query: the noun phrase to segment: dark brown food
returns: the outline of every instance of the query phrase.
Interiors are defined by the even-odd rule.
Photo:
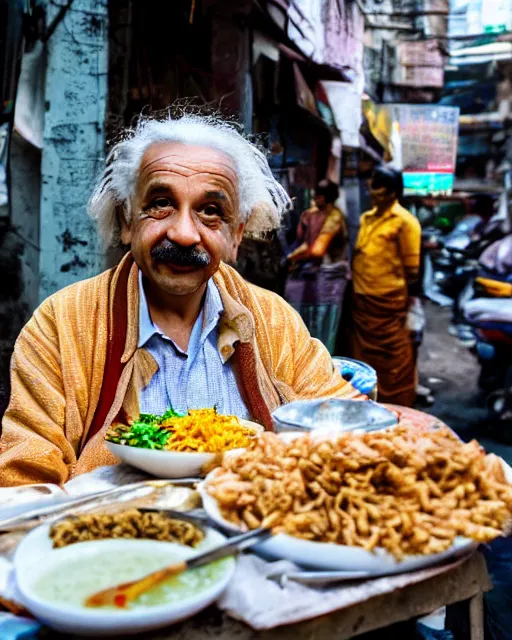
[[[171,519],[160,513],[142,513],[136,509],[132,509],[113,514],[91,514],[76,516],[54,524],[50,530],[50,536],[53,541],[53,548],[60,548],[79,542],[113,538],[150,539],[178,543],[193,547],[203,540],[204,534],[199,528],[188,522],[176,519]]]

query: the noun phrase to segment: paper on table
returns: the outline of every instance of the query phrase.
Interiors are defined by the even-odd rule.
[[[61,487],[51,484],[29,485],[7,488],[0,488],[0,522],[25,514],[33,510],[43,507],[64,504],[72,500],[90,495],[101,493],[122,486],[140,481],[147,480],[149,476],[126,465],[115,465],[100,467],[89,473],[78,476]]]
[[[66,492],[71,496],[75,497],[97,492],[109,490],[113,488],[140,481],[150,479],[149,475],[125,464],[112,465],[100,467],[86,474],[78,475],[64,485]]]
[[[218,603],[219,607],[232,617],[240,620],[257,630],[264,630],[287,624],[295,623],[333,612],[367,600],[376,596],[385,594],[428,579],[452,569],[465,561],[467,556],[447,565],[426,569],[411,573],[384,577],[323,588],[315,588],[288,580],[283,587],[266,577],[272,574],[298,570],[297,566],[287,561],[269,563],[254,555],[244,555],[239,558],[234,576]]]
[[[0,556],[0,597],[15,603],[18,601],[14,578],[12,568],[12,563],[10,558]]]

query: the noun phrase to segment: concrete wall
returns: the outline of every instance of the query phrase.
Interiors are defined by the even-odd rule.
[[[93,276],[104,268],[104,257],[95,229],[86,214],[86,204],[96,177],[104,159],[104,129],[107,93],[108,44],[108,23],[107,0],[75,0],[48,43],[46,86],[46,108],[42,170],[40,241],[41,249],[40,258],[39,301],[57,290],[78,280]],[[51,23],[61,6],[60,2],[47,4],[47,22]]]

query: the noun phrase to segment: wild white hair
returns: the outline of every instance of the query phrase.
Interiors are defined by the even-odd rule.
[[[175,118],[169,116],[163,119],[140,118],[135,128],[127,131],[123,139],[114,146],[107,157],[105,169],[95,187],[88,204],[89,215],[97,222],[100,234],[106,246],[116,245],[119,240],[120,229],[118,214],[124,216],[127,224],[132,220],[132,200],[135,194],[138,174],[144,153],[153,144],[172,142],[210,147],[227,155],[235,163],[238,177],[239,216],[249,233],[259,235],[278,227],[283,214],[291,205],[291,200],[284,189],[273,176],[266,158],[257,146],[244,137],[233,125],[216,116],[203,116],[194,114]]]

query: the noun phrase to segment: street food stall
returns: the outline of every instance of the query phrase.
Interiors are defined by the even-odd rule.
[[[452,603],[468,602],[470,638],[483,638],[483,593],[491,588],[483,557],[477,547],[507,533],[512,511],[511,469],[499,458],[485,453],[477,442],[463,443],[450,429],[432,417],[413,410],[362,401],[331,399],[290,403],[274,412],[275,432],[264,432],[259,425],[204,409],[181,415],[171,409],[161,416],[143,414],[132,424],[113,424],[106,434],[106,445],[121,462],[75,477],[64,486],[36,485],[0,490],[0,605],[34,627],[34,638],[69,638],[68,634],[124,637],[137,631],[142,639],[234,638],[347,638],[419,617]]]

